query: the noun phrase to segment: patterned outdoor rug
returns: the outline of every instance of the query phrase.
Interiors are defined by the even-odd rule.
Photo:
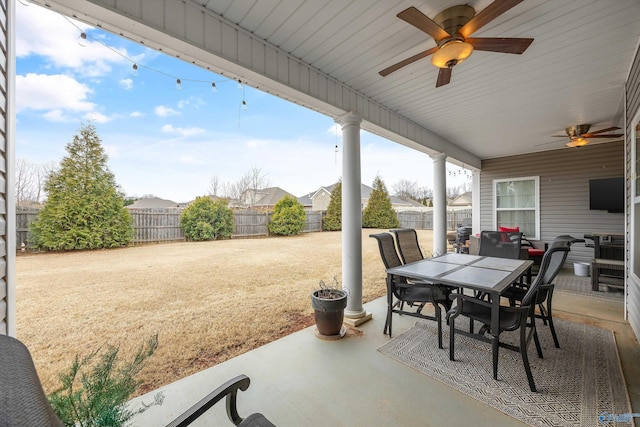
[[[498,371],[499,382],[492,379],[491,348],[490,344],[456,334],[456,361],[449,361],[448,336],[448,327],[443,328],[444,349],[437,349],[437,325],[431,321],[419,321],[409,330],[394,338],[378,349],[382,353],[532,426],[627,426],[634,425],[632,420],[625,420],[624,416],[629,416],[631,408],[620,364],[613,332],[592,326],[554,319],[562,349],[555,349],[548,327],[539,326],[539,334],[543,349],[544,359],[538,359],[533,341],[529,348],[529,358],[538,393],[530,392],[520,353],[500,347]],[[457,327],[468,327],[468,319],[458,319]],[[517,338],[512,332],[510,337],[501,341],[517,342]]]
[[[618,301],[624,301],[624,295],[621,289],[610,289],[605,285],[600,286],[601,291],[593,291],[592,289],[590,277],[581,277],[570,274],[559,274],[554,281],[555,285],[555,291],[577,294],[594,298],[604,299]]]

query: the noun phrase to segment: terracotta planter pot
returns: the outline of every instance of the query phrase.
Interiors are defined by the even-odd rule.
[[[321,297],[323,290],[315,290],[311,296],[312,306],[314,310],[314,314],[318,336],[328,338],[339,338],[344,336],[343,320],[344,318],[344,310],[347,304],[347,293],[342,290],[337,290],[335,296],[328,298]]]

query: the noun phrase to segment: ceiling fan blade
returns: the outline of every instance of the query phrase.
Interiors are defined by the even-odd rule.
[[[521,0],[496,0],[481,11],[461,28],[458,32],[461,35],[466,38],[494,19],[523,1]]]
[[[585,134],[581,136],[584,138],[590,139],[588,138],[616,138],[621,137],[624,135],[622,134],[615,134],[601,135]]]
[[[602,129],[600,130],[587,133],[586,132],[583,136],[600,134],[601,133],[607,132],[621,129],[618,127],[610,127],[608,128]]]
[[[440,87],[441,86],[449,84],[451,79],[452,73],[452,68],[440,68],[439,71],[437,80],[436,84],[436,88]]]
[[[412,6],[397,14],[397,17],[401,19],[433,37],[437,41],[446,38],[451,37],[451,35],[432,20],[416,8]]]
[[[474,46],[474,50],[486,51],[490,51],[503,53],[522,54],[529,46],[533,42],[533,38],[469,38],[465,40]]]
[[[426,57],[432,54],[439,49],[437,46],[424,51],[419,53],[411,57],[397,63],[380,71],[379,74],[384,77],[393,72],[418,60]]]

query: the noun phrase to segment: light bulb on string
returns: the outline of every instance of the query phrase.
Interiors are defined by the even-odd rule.
[[[212,81],[211,85],[211,89],[213,93],[217,93],[217,87],[214,81],[213,83]]]
[[[132,66],[132,70],[131,72],[132,76],[137,77],[139,74],[138,70],[138,66],[135,62]]]
[[[30,6],[30,1],[28,0],[19,0],[19,3],[23,5],[24,6]]]
[[[83,47],[86,47],[88,44],[87,38],[87,34],[85,32],[81,32],[77,40],[78,44]]]
[[[242,84],[241,80],[238,80],[238,88],[239,90],[243,90],[244,88],[243,84]]]
[[[176,82],[176,90],[182,90],[182,84],[180,79],[177,79]]]
[[[248,108],[248,106],[245,100],[243,98],[241,105],[242,110],[247,110]]]

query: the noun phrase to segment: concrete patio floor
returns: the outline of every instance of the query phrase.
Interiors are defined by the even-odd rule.
[[[521,422],[450,387],[380,353],[376,350],[390,339],[382,333],[386,309],[385,297],[364,305],[374,318],[356,329],[349,329],[346,337],[336,341],[321,340],[314,335],[314,327],[310,327],[135,399],[132,404],[151,403],[155,392],[162,391],[166,397],[162,406],[154,406],[134,419],[134,426],[164,426],[220,384],[239,374],[246,374],[252,380],[249,389],[239,394],[238,407],[241,416],[260,411],[277,426],[425,426],[462,425],[523,426]],[[623,319],[622,302],[557,291],[554,296],[554,317],[579,322],[583,322],[615,331],[623,370],[634,412],[640,412],[640,348],[628,323]],[[225,406],[221,401],[192,425],[197,426],[232,426],[226,417]],[[394,337],[409,328],[416,322],[413,317],[394,315]]]

